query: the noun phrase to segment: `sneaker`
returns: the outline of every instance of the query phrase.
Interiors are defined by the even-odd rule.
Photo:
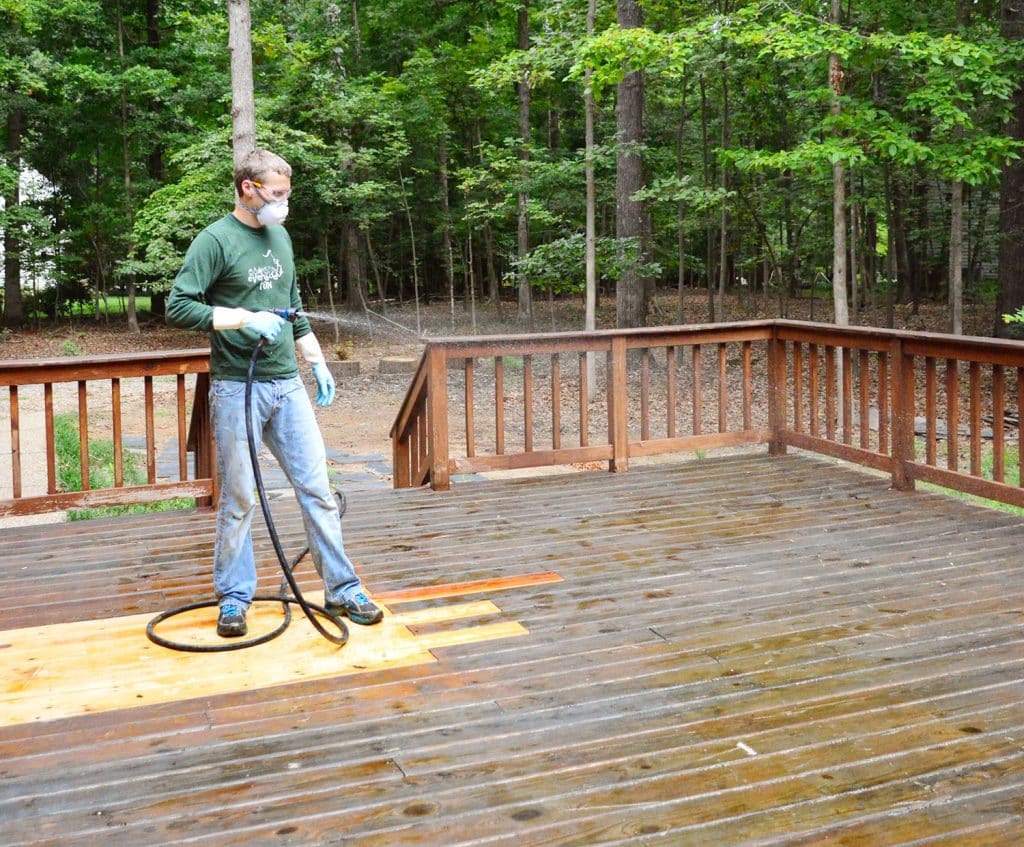
[[[370,600],[364,592],[360,591],[339,601],[328,601],[325,606],[328,612],[336,616],[346,615],[353,623],[363,625],[371,625],[380,622],[383,616],[382,610]]]
[[[232,603],[224,603],[220,608],[217,626],[217,635],[224,637],[240,637],[247,634],[247,626],[245,618],[246,611],[239,606]]]

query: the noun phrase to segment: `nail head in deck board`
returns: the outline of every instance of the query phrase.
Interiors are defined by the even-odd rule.
[[[786,844],[850,837],[889,845],[923,836],[958,843],[1007,843],[1021,827],[1006,811],[1024,789],[1024,762],[1015,741],[1024,722],[1024,602],[1017,551],[1024,540],[1024,520],[928,494],[889,491],[888,480],[797,454],[775,458],[747,455],[674,466],[634,464],[628,475],[589,474],[474,484],[444,495],[412,490],[361,494],[350,503],[345,540],[369,588],[414,628],[448,639],[451,631],[430,621],[452,617],[451,628],[485,621],[528,628],[528,636],[435,647],[440,661],[217,694],[199,690],[188,700],[0,728],[0,820],[8,843],[55,844],[297,843],[343,838],[354,844],[448,844],[493,835],[497,844],[621,842],[647,834],[669,842],[729,844],[756,838]],[[136,612],[144,620],[170,603],[208,593],[212,515],[200,512],[2,531],[0,544],[0,630],[13,621],[66,625]],[[293,503],[275,507],[287,546],[302,544],[301,518]],[[262,580],[277,583],[260,527],[254,540]],[[279,661],[300,666],[311,649],[299,648]]]

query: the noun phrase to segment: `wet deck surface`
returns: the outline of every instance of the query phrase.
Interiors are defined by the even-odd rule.
[[[209,595],[213,519],[208,513],[5,530],[0,535],[0,654],[5,680],[0,726],[0,844],[511,845],[678,844],[1009,845],[1024,842],[1024,519],[931,495],[890,492],[886,480],[811,458],[756,455],[631,470],[457,485],[451,493],[368,491],[351,496],[345,523],[348,547],[369,586],[429,655],[399,667],[365,667],[303,681],[231,690],[233,653],[200,674],[182,658],[182,691],[166,702],[108,709],[50,720],[12,719],[21,693],[46,682],[46,662],[27,669],[3,657],[14,630],[148,614]],[[300,520],[289,500],[273,505],[289,551],[302,546]],[[39,631],[40,654],[60,648],[58,627]],[[302,650],[283,655],[267,644],[266,663],[303,663]],[[261,570],[261,590],[277,588],[270,564]],[[256,555],[269,563],[269,546],[259,531]],[[352,634],[373,649],[369,628]],[[307,565],[303,587],[318,587]]]

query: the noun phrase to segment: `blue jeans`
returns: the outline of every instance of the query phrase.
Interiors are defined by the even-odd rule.
[[[252,383],[252,423],[257,452],[264,440],[292,484],[300,507],[313,563],[324,582],[326,600],[336,602],[362,590],[353,565],[344,550],[338,505],[331,492],[327,471],[325,446],[308,397],[299,376],[286,379]],[[246,609],[251,604],[257,581],[251,530],[252,519],[258,504],[248,445],[244,414],[245,382],[213,380],[210,395],[220,489],[214,555],[214,588],[220,602],[230,600]]]

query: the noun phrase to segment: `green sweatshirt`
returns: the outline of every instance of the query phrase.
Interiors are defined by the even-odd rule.
[[[210,225],[197,236],[189,248],[171,291],[166,308],[166,323],[179,328],[209,331],[211,343],[211,378],[244,382],[258,335],[250,330],[213,331],[213,306],[238,307],[253,311],[275,308],[301,308],[290,236],[283,226],[252,228],[229,214]],[[257,366],[255,378],[260,382],[298,375],[294,342],[311,331],[308,321],[300,316],[294,324],[287,324],[273,343],[267,342]]]

